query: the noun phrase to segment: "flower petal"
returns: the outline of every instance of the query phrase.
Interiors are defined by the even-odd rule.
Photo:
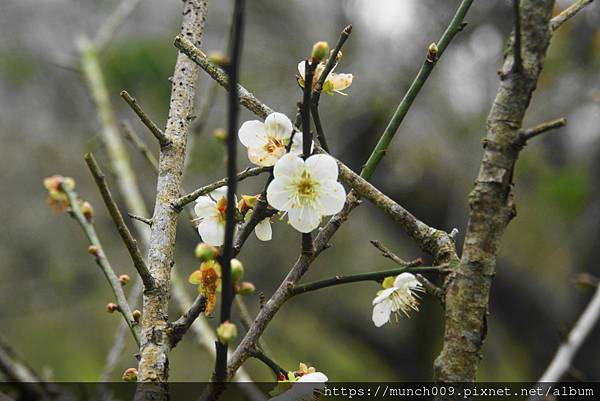
[[[320,372],[315,372],[313,373],[309,373],[304,375],[297,380],[296,383],[302,383],[300,382],[309,383],[323,383],[328,381],[328,377],[324,374]]]
[[[313,177],[319,180],[332,180],[337,181],[338,175],[338,167],[336,162],[334,158],[328,155],[322,154],[318,154],[309,157],[305,162],[306,168],[310,173]]]
[[[238,136],[242,144],[248,148],[253,147],[259,147],[264,146],[267,142],[267,136],[265,126],[263,122],[256,120],[248,121],[243,123],[238,132]]]
[[[327,78],[327,80],[331,85],[332,90],[336,91],[340,91],[345,89],[349,87],[352,83],[353,79],[353,74],[347,74],[343,73],[337,74],[331,73]]]
[[[209,218],[215,215],[215,209],[216,205],[214,201],[208,196],[202,196],[197,199],[194,208],[195,213],[198,218],[202,219]]]
[[[346,196],[346,192],[343,186],[339,182],[331,180],[326,180],[321,182],[319,190],[319,201],[321,205],[323,215],[332,215],[341,211],[345,203]]]
[[[300,61],[298,65],[298,71],[303,81],[304,79],[305,81],[305,61]]]
[[[265,120],[264,126],[266,133],[267,137],[282,139],[290,139],[293,129],[292,123],[288,117],[282,113],[274,112],[267,116]]]
[[[295,208],[288,210],[288,216],[290,224],[297,230],[303,233],[308,233],[312,231],[318,227],[321,221],[321,215],[316,209],[309,207],[303,207],[299,208]]]
[[[305,164],[303,160],[299,156],[291,154],[287,154],[282,157],[279,160],[275,165],[273,173],[275,178],[284,177],[293,178],[301,175],[304,170]]]
[[[394,287],[399,288],[403,287],[404,286],[409,286],[410,288],[422,286],[421,285],[420,283],[413,274],[405,272],[406,273],[402,273],[397,276],[394,282]]]
[[[382,302],[374,306],[372,316],[372,320],[376,327],[380,327],[389,322],[390,317],[392,310],[392,302]]]
[[[296,132],[293,137],[292,142],[289,153],[295,155],[301,155],[303,152],[303,136],[301,132]]]
[[[215,202],[224,197],[227,198],[227,192],[228,188],[227,186],[223,186],[213,190],[209,195]]]
[[[374,305],[378,304],[385,300],[386,299],[394,292],[398,290],[399,289],[395,287],[391,287],[380,292],[381,293],[377,296],[376,296],[372,303]]]
[[[198,226],[198,232],[204,242],[210,245],[215,246],[221,246],[224,241],[225,229],[225,225],[220,223],[217,219],[213,218],[209,218],[202,220]]]
[[[251,162],[256,165],[260,166],[269,167],[274,165],[285,152],[285,149],[278,150],[275,152],[269,153],[264,146],[257,148],[248,148],[248,157]]]
[[[291,179],[285,176],[277,178],[275,178],[269,185],[267,189],[267,200],[270,205],[275,208],[282,211],[286,211],[290,208],[293,198],[293,194],[291,190]]]
[[[259,240],[264,241],[270,241],[272,238],[272,229],[270,221],[270,218],[265,218],[260,222],[256,225],[254,230],[256,235]]]

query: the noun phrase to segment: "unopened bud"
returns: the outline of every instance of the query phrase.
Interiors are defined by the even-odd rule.
[[[243,278],[244,274],[244,269],[243,265],[239,260],[234,258],[235,259],[231,259],[231,279],[233,283],[237,283],[238,282]]]
[[[71,191],[75,189],[75,181],[73,178],[69,177],[62,177],[61,184],[62,182],[62,187],[66,190],[71,190]]]
[[[575,276],[573,281],[577,288],[581,290],[586,290],[591,288],[595,288],[599,285],[599,280],[591,274],[587,273],[580,273]]]
[[[218,128],[214,130],[213,129],[212,136],[215,138],[220,141],[224,141],[223,142],[226,140],[227,134],[226,130],[222,128]]]
[[[122,378],[122,380],[128,382],[133,382],[137,381],[138,372],[136,368],[129,368],[123,373]]]
[[[48,191],[59,191],[62,178],[62,177],[58,175],[56,175],[49,177],[45,178],[43,182],[45,187]]]
[[[439,50],[437,44],[434,42],[429,45],[428,50],[427,60],[431,62],[433,62],[437,59],[437,55]]]
[[[123,274],[118,277],[118,278],[121,284],[124,285],[128,284],[130,280],[130,276],[126,274]]]
[[[135,322],[139,323],[141,316],[142,315],[140,311],[136,309],[132,313],[133,318]]]
[[[329,54],[329,46],[327,42],[325,41],[319,41],[314,44],[312,50],[311,57],[312,57],[314,61],[319,62],[327,58]]]
[[[242,195],[242,199],[238,202],[238,209],[240,213],[245,214],[247,213],[249,209],[251,209],[255,207],[258,200],[258,196],[256,196]]]
[[[219,249],[215,247],[204,243],[199,243],[195,249],[195,256],[202,261],[206,261],[213,260],[220,254]]]
[[[85,201],[83,203],[82,201],[80,208],[83,215],[88,222],[92,222],[94,215],[94,210],[92,206],[89,202]]]
[[[221,67],[225,66],[229,63],[228,59],[226,55],[220,52],[212,52],[207,55],[208,59],[211,63]]]
[[[235,325],[229,321],[224,321],[217,329],[217,336],[219,340],[222,344],[227,344],[234,340],[237,336],[237,329]]]
[[[98,256],[99,254],[99,250],[97,246],[91,245],[89,245],[87,250],[89,254],[93,255],[94,256]]]
[[[256,288],[254,284],[250,282],[241,282],[237,288],[237,293],[240,295],[244,296],[253,294],[256,290]]]
[[[113,303],[109,303],[106,305],[106,309],[108,313],[112,313],[118,310],[119,308],[117,304]]]

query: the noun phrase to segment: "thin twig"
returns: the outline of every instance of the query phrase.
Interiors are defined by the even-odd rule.
[[[172,323],[169,338],[171,348],[175,347],[180,342],[184,335],[189,329],[201,313],[203,313],[206,307],[206,297],[199,296],[192,304],[189,308],[179,319]]]
[[[402,259],[391,251],[390,249],[386,247],[377,240],[371,240],[370,243],[376,248],[381,251],[382,255],[387,258],[393,261],[397,264],[404,267],[408,266],[410,262],[406,261]]]
[[[234,232],[237,224],[235,218],[235,200],[237,185],[237,135],[239,112],[238,96],[237,91],[230,91],[228,98],[228,133],[226,141],[227,149],[227,173],[228,181],[226,218],[224,243],[222,247],[222,254],[219,259],[221,266],[221,280],[222,284],[221,299],[220,322],[222,324],[231,320],[231,310],[234,294],[231,278],[231,262],[233,251]],[[232,29],[232,44],[230,60],[227,69],[228,77],[233,86],[237,85],[239,74],[244,25],[244,12],[245,0],[236,0],[234,5]],[[217,340],[216,345],[216,354],[214,378],[216,382],[221,383],[227,381],[227,364],[228,344]]]
[[[437,44],[435,52],[429,51],[417,75],[413,81],[407,92],[401,101],[371,154],[364,166],[361,172],[362,177],[369,180],[373,174],[377,166],[385,154],[400,125],[408,112],[412,104],[431,73],[437,61],[441,56],[455,35],[463,29],[464,25],[463,21],[474,0],[463,0],[453,18]]]
[[[265,353],[259,350],[253,350],[252,353],[252,357],[256,358],[262,362],[271,369],[277,379],[279,379],[282,374],[285,378],[287,375],[287,371],[284,369],[272,359],[268,357]]]
[[[134,319],[129,305],[123,290],[123,287],[110,263],[107,258],[102,245],[98,237],[93,224],[83,214],[77,194],[72,190],[61,184],[61,188],[68,198],[70,211],[70,214],[79,224],[87,238],[91,247],[89,251],[95,258],[96,263],[100,267],[109,283],[115,297],[118,310],[122,315],[130,330],[138,346],[140,345],[140,338],[137,328],[137,324]]]
[[[224,178],[207,185],[206,185],[178,198],[171,202],[171,206],[176,210],[180,210],[185,206],[195,200],[199,197],[211,192],[218,188],[228,185],[228,178]],[[236,175],[236,181],[241,181],[247,178],[259,175],[265,172],[271,171],[272,167],[248,167]]]
[[[145,224],[149,226],[153,225],[152,224],[152,219],[141,216],[136,215],[132,213],[128,213],[128,216],[132,219],[143,222]]]
[[[104,174],[100,168],[92,154],[88,152],[84,158],[100,192],[105,204],[130,255],[137,271],[144,283],[144,287],[148,290],[153,289],[155,285],[154,280],[145,262],[141,252],[138,247],[137,242],[129,230],[106,182]]]
[[[126,90],[120,91],[120,95],[138,116],[142,122],[150,131],[156,138],[159,142],[162,147],[168,146],[171,142],[165,134],[149,117],[144,111],[139,104],[136,99],[131,96]]]
[[[567,119],[563,118],[558,119],[542,123],[528,129],[523,130],[520,134],[518,140],[520,144],[524,144],[531,139],[542,134],[555,129],[563,127],[567,124]]]
[[[568,20],[573,17],[584,8],[595,1],[593,0],[577,0],[577,1],[557,15],[550,20],[550,26],[552,31],[554,31],[560,27],[564,23]]]
[[[343,30],[337,43],[326,64],[322,73],[314,87],[313,94],[311,101],[311,113],[315,124],[315,128],[319,142],[324,149],[328,152],[330,152],[329,148],[320,118],[318,107],[321,93],[327,77],[336,65],[339,52],[350,35],[352,31],[352,25],[348,25]]]
[[[120,125],[124,134],[128,140],[130,140],[136,148],[142,155],[146,160],[154,172],[158,175],[158,161],[151,151],[147,145],[137,134],[131,125],[128,121],[122,121]]]
[[[338,275],[331,278],[317,281],[295,286],[290,290],[291,296],[293,296],[337,285],[357,282],[372,281],[380,282],[387,277],[396,276],[402,273],[408,273],[443,272],[448,266],[423,266],[421,267],[402,267],[386,270],[362,273],[351,275]]]

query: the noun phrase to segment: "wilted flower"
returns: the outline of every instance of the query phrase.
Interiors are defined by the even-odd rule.
[[[353,74],[343,73],[334,73],[335,65],[331,72],[327,76],[323,85],[322,92],[332,95],[334,92],[342,95],[346,95],[348,94],[341,92],[346,89],[352,84],[353,78]],[[317,64],[314,73],[312,83],[313,90],[325,68],[326,60]],[[305,81],[305,61],[301,61],[298,65],[299,76],[297,77],[298,83],[303,89]]]
[[[264,123],[257,120],[247,121],[243,123],[239,130],[238,134],[239,138],[243,145],[247,147],[249,160],[253,163],[260,166],[272,166],[284,155],[292,137],[293,129],[292,123],[288,117],[281,113],[275,112],[267,116]],[[302,134],[295,134],[291,146],[290,153],[296,154],[300,154],[302,150]]]
[[[222,245],[224,240],[226,220],[227,200],[227,187],[225,186],[215,190],[204,196],[199,197],[196,201],[194,209],[199,221],[197,229],[203,241],[209,245],[218,246]]]
[[[423,286],[412,273],[401,273],[395,279],[391,287],[386,288],[379,293],[373,301],[373,312],[372,319],[376,327],[380,327],[389,321],[392,313],[397,313],[402,312],[408,317],[411,310],[418,311],[418,296],[415,292],[424,292]]]
[[[280,401],[315,400],[315,392],[322,392],[325,387],[325,383],[329,380],[325,374],[318,372],[312,367],[308,368],[305,364],[300,363],[300,370],[295,372],[288,372],[287,377],[283,376],[278,380],[277,387],[269,393],[276,396],[269,400]]]
[[[319,226],[322,216],[332,215],[339,212],[343,207],[345,200],[346,193],[342,185],[337,182],[338,174],[338,167],[332,156],[319,154],[311,156],[305,160],[295,155],[286,155],[277,162],[274,169],[274,179],[267,188],[267,199],[270,205],[279,210],[287,212],[290,224],[299,231],[305,233],[310,232]]]
[[[200,286],[198,288],[200,294],[206,299],[205,314],[207,316],[211,314],[216,304],[216,295],[218,290],[219,292],[221,285],[221,267],[219,263],[214,260],[203,262],[199,269],[191,273],[188,279],[188,283]]]

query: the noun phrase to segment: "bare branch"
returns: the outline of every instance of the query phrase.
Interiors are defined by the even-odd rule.
[[[519,4],[520,0],[513,0],[513,11],[515,24],[514,33],[514,47],[513,51],[514,55],[514,59],[513,70],[519,72],[522,66],[521,43],[521,15],[520,8]]]
[[[194,322],[198,317],[198,316],[204,312],[206,305],[206,298],[200,296],[195,300],[187,311],[176,321],[172,324],[169,339],[171,348],[174,348],[178,344]]]
[[[133,317],[131,310],[124,293],[122,285],[107,258],[102,245],[98,237],[93,224],[83,213],[80,206],[80,202],[76,193],[61,183],[61,188],[68,198],[70,211],[70,215],[77,221],[84,232],[89,242],[90,246],[88,252],[94,256],[97,264],[101,269],[109,283],[115,297],[118,310],[123,316],[138,346],[140,345],[140,341],[139,334],[136,328],[137,323]]]
[[[132,219],[143,222],[145,224],[149,226],[153,225],[152,224],[152,219],[151,219],[141,216],[136,215],[132,213],[128,213],[128,216]]]
[[[137,134],[131,125],[128,121],[122,121],[121,124],[122,131],[128,140],[130,140],[135,147],[142,155],[146,160],[154,172],[158,175],[158,162],[156,158],[150,150],[146,144]]]
[[[550,20],[550,26],[552,31],[556,30],[564,23],[568,20],[573,17],[579,12],[595,0],[577,0],[570,6],[564,10],[556,16]]]
[[[185,206],[195,200],[199,197],[207,194],[218,188],[228,185],[228,178],[221,179],[180,197],[171,202],[171,206],[176,210],[180,210]],[[259,175],[265,172],[271,171],[272,167],[248,167],[236,175],[236,180],[241,181],[247,178]]]
[[[120,95],[138,116],[142,122],[150,131],[156,138],[161,146],[168,146],[170,143],[170,141],[163,131],[154,123],[144,111],[138,103],[136,99],[131,96],[126,90],[120,91]]]
[[[567,119],[563,118],[558,119],[542,123],[531,128],[521,131],[518,141],[524,145],[526,142],[535,137],[552,130],[563,127],[567,124]]]
[[[142,279],[144,283],[144,287],[148,290],[154,289],[155,285],[154,280],[137,245],[137,241],[135,240],[126,224],[120,211],[109,189],[104,175],[92,154],[88,153],[84,158],[100,191],[101,195],[122,239],[125,244],[134,263],[135,268]]]

